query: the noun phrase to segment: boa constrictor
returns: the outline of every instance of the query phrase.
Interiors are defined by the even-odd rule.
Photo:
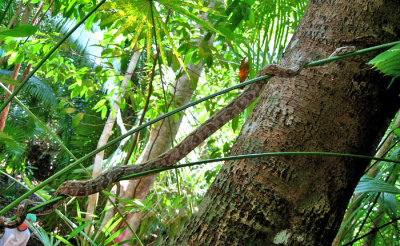
[[[154,159],[138,165],[132,165],[116,166],[104,172],[96,178],[84,181],[68,181],[62,184],[53,195],[53,197],[60,196],[87,196],[102,191],[122,177],[128,175],[175,164],[184,157],[208,137],[241,112],[257,99],[265,87],[266,81],[262,80],[251,85],[232,101],[211,117],[191,133],[181,142],[172,149]],[[301,70],[307,63],[307,58],[300,58],[296,66],[289,68],[285,68],[274,64],[265,66],[257,75],[257,77],[269,74],[281,77],[292,77],[299,74]],[[16,217],[17,219],[13,221],[0,216],[0,229],[3,227],[15,227],[22,223],[25,219],[27,208],[36,204],[28,200],[24,200],[19,206]],[[56,204],[52,204],[41,207],[39,211],[35,211],[34,214],[47,214],[53,212],[66,199],[61,199]],[[349,52],[354,51],[354,47],[340,47],[330,56],[345,54]]]

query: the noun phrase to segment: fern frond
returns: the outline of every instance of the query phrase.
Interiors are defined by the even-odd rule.
[[[4,132],[0,132],[0,145],[3,153],[14,156],[19,156],[23,154],[26,146],[20,142],[16,140],[12,137]]]
[[[29,94],[43,102],[46,106],[53,107],[57,105],[57,100],[55,94],[55,93],[50,85],[49,85],[44,81],[37,79],[33,78],[31,79],[30,79],[28,84],[25,87],[25,89]]]

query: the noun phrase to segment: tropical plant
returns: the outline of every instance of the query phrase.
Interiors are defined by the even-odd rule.
[[[28,73],[34,68],[28,79],[17,82],[6,77],[0,77],[0,82],[17,85],[15,92],[24,106],[12,102],[4,130],[0,134],[0,163],[2,170],[12,173],[29,172],[25,182],[33,188],[34,177],[41,182],[54,172],[65,167],[70,170],[62,176],[55,176],[43,182],[50,184],[42,194],[48,195],[64,181],[74,179],[87,179],[92,168],[91,151],[103,145],[98,143],[103,128],[110,119],[119,120],[118,126],[109,130],[109,138],[114,139],[141,124],[181,106],[175,92],[175,82],[185,76],[190,76],[189,82],[193,91],[186,100],[201,98],[237,83],[237,74],[241,60],[247,56],[250,79],[266,64],[278,63],[305,9],[307,1],[297,0],[262,1],[246,0],[226,1],[226,8],[220,1],[154,1],[134,0],[102,1],[95,7],[95,1],[80,0],[76,1],[22,1],[18,3],[13,1],[2,2],[1,23],[8,23],[0,31],[2,69],[11,70],[18,66]],[[141,245],[154,243],[162,234],[176,235],[192,213],[197,212],[201,201],[221,166],[211,165],[169,171],[157,176],[155,184],[147,184],[150,196],[125,198],[107,191],[101,195],[92,220],[84,219],[86,199],[73,200],[65,213],[74,216],[79,225],[69,233],[63,230],[59,235],[48,234],[40,228],[37,232],[42,241],[52,245],[54,238],[66,244],[67,233],[80,244],[100,244],[130,242]],[[370,233],[367,242],[396,244],[399,236],[383,225],[398,220],[398,167],[392,163],[373,161],[369,172],[360,180],[335,243],[348,242],[361,234]],[[181,115],[175,114],[166,120],[169,128],[184,119],[178,133],[171,131],[167,133],[166,150],[189,134],[191,129],[202,123],[241,92],[229,92],[212,101],[208,100]],[[152,134],[161,132],[158,128],[142,130],[140,134],[119,145],[113,145],[106,149],[100,164],[104,168],[128,162],[133,163],[147,160],[140,153],[148,155],[145,148],[152,148],[158,139],[152,140]],[[185,161],[226,157],[242,125],[250,114],[253,104],[187,157]],[[397,45],[370,61],[374,67],[394,79],[388,89],[395,85],[399,66]],[[394,122],[384,141],[390,146],[376,156],[397,160],[399,124]],[[12,16],[30,6],[49,12],[38,11],[41,21],[37,28],[18,26],[21,20]],[[52,215],[42,221],[48,231],[62,223]],[[139,53],[133,76],[129,69],[130,55]],[[79,36],[63,41],[68,36],[86,19]],[[197,64],[205,64],[204,73],[198,74],[199,80],[194,75]],[[82,233],[86,226],[93,227],[93,234]],[[34,173],[43,168],[52,171],[40,175]],[[141,214],[140,220],[128,220],[134,214]],[[82,169],[72,169],[71,165],[82,164]],[[107,217],[106,210],[115,211],[111,218]],[[8,100],[4,89],[1,100]],[[98,10],[92,14],[86,14],[95,8]],[[84,155],[85,161],[75,161]],[[26,113],[26,106],[34,116]],[[60,28],[53,28],[55,22]]]

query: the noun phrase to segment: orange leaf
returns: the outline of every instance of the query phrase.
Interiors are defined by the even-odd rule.
[[[238,75],[240,80],[240,82],[244,82],[247,78],[249,73],[249,64],[247,56],[246,58],[245,56],[241,62],[240,69],[240,70]]]

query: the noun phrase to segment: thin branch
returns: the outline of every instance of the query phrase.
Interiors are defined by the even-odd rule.
[[[133,179],[151,174],[174,169],[194,166],[212,163],[217,162],[222,162],[232,160],[249,159],[266,157],[283,156],[315,156],[338,157],[353,158],[383,161],[397,163],[395,164],[400,164],[400,160],[396,160],[363,155],[351,154],[340,153],[326,152],[269,152],[267,153],[262,153],[242,155],[224,157],[220,158],[210,159],[193,162],[171,166],[167,166],[148,170],[139,172],[121,177],[117,181]],[[28,212],[33,212],[34,210],[54,202],[58,202],[60,199],[64,199],[67,196],[61,195],[46,202],[36,206],[28,210]],[[29,195],[38,190],[34,188]],[[2,212],[7,209],[13,202],[1,211]],[[139,164],[134,166],[140,166]],[[16,199],[19,200],[20,198]]]

